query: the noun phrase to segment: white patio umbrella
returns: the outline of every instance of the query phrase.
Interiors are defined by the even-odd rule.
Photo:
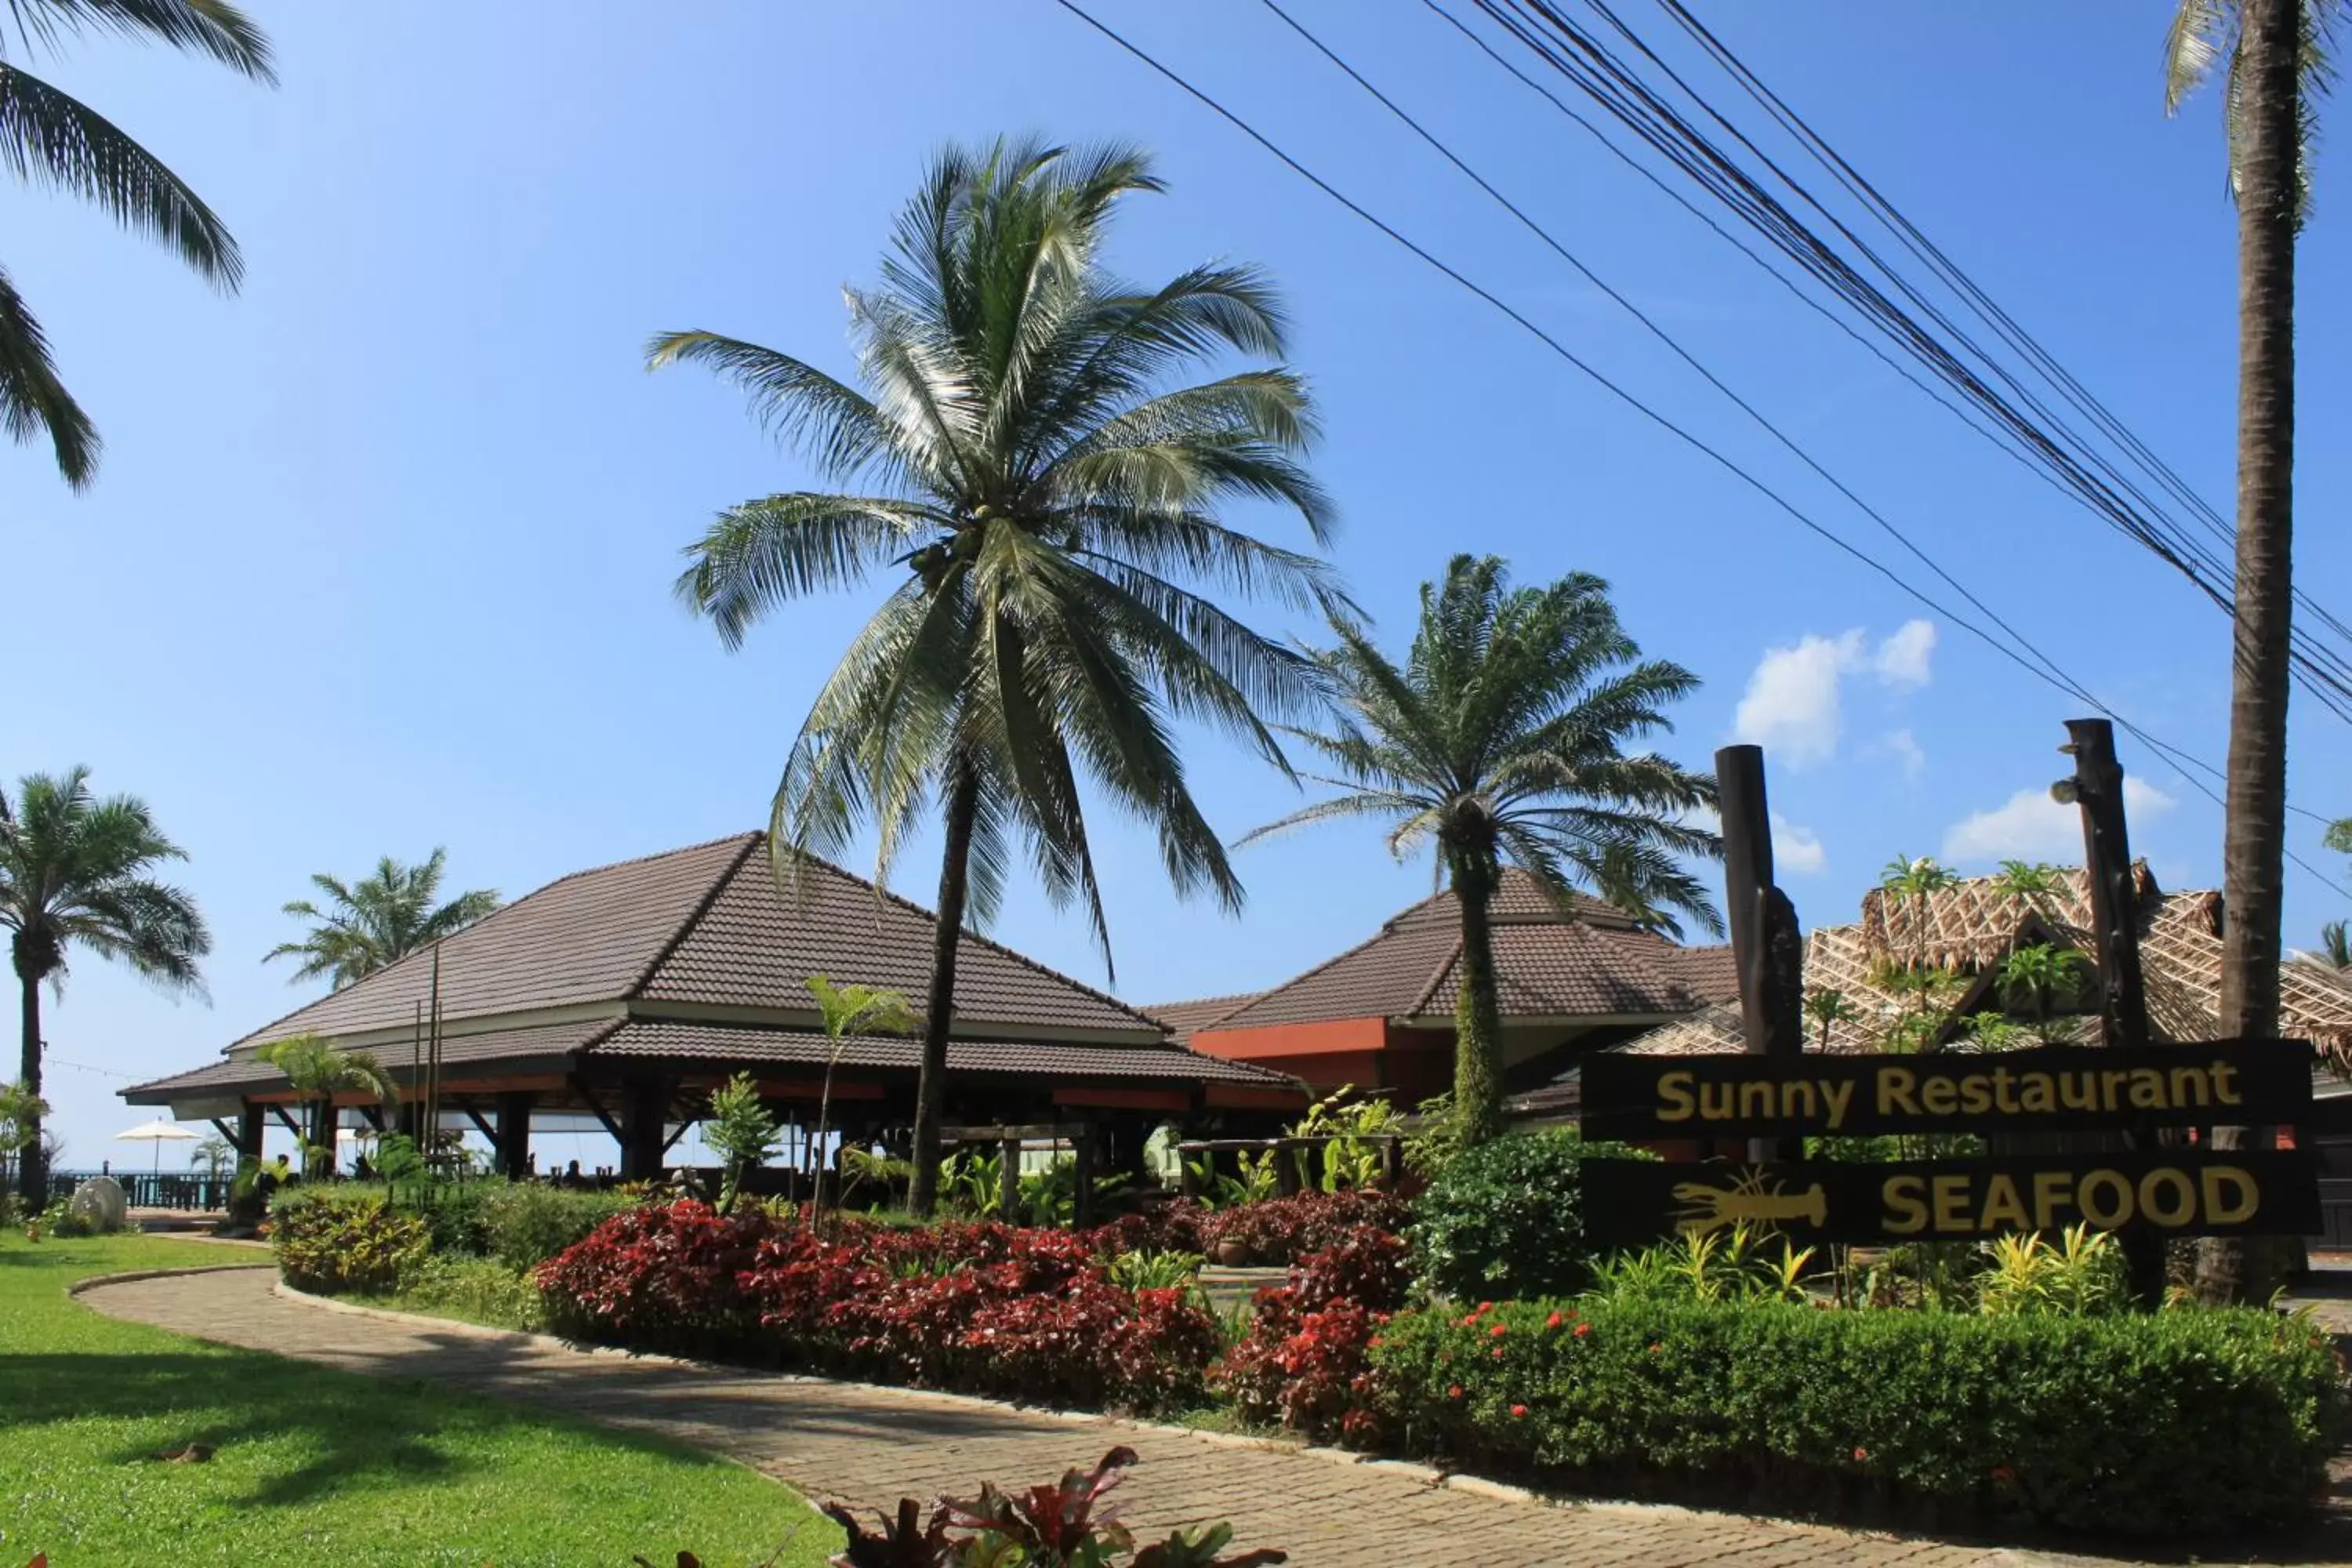
[[[195,1141],[201,1136],[198,1132],[173,1122],[159,1120],[147,1122],[114,1135],[117,1141],[149,1141],[154,1147],[154,1173],[160,1174],[160,1152],[163,1142]]]

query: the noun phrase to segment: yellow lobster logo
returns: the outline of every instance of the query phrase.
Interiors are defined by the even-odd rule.
[[[1678,1183],[1673,1188],[1678,1233],[1696,1237],[1743,1223],[1766,1230],[1781,1222],[1804,1219],[1818,1226],[1826,1223],[1826,1195],[1819,1182],[1792,1194],[1784,1183],[1769,1180],[1761,1169],[1749,1165],[1732,1176],[1727,1185],[1696,1182]]]

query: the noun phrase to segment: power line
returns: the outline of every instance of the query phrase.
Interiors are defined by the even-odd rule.
[[[1909,583],[1895,572],[1824,526],[1755,475],[1602,374],[1518,310],[1402,233],[1305,165],[1234,111],[1072,0],[1054,0],[1056,5],[1244,134],[1279,162],[1381,234],[1506,317],[1612,395],[1742,482],[1799,524],[1895,585],[1910,598],[1964,629],[2033,677],[2066,695],[2088,702],[2143,741],[2170,754],[2175,749],[2156,741],[2107,707],[2042,668],[1974,623]],[[2289,852],[2297,865],[2348,898],[2352,893]],[[2191,784],[2220,803],[2208,787],[2191,776]]]

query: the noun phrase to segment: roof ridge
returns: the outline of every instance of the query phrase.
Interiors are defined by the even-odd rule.
[[[1163,1027],[1160,1021],[1104,991],[1047,965],[966,925],[961,930],[959,942],[970,940],[1048,979],[1071,987],[1155,1029]],[[939,914],[877,882],[859,876],[823,857],[798,850],[803,860],[873,893],[877,898],[897,905],[936,926]]]
[[[1395,934],[1394,917],[1385,922],[1370,936],[1319,963],[1257,993],[1247,1003],[1218,1020],[1219,1024],[1228,1023],[1256,1005],[1371,947]],[[1204,1026],[1193,1033],[1202,1032],[1210,1026]]]
[[[636,999],[706,916],[766,836],[761,833],[746,834],[741,848],[721,869],[684,917],[676,931],[661,944],[633,982],[622,993],[624,999]]]
[[[1466,952],[1466,943],[1460,933],[1458,927],[1430,979],[1416,995],[1409,1016],[1417,1016],[1424,1015],[1438,988],[1448,973],[1457,966]]]

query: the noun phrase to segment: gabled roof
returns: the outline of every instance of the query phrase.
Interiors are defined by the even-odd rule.
[[[761,833],[751,833],[568,875],[506,906],[439,946],[439,995],[446,1027],[475,1018],[591,1004],[643,1003],[735,1005],[814,1011],[803,983],[815,973],[899,989],[919,1002],[928,981],[933,922],[930,913],[822,861],[806,860],[788,892],[777,889]],[[959,955],[956,1003],[958,1032],[1045,1028],[1109,1032],[1146,1042],[1160,1032],[1156,1020],[985,939],[966,933]],[[288,1015],[236,1042],[235,1054],[305,1031],[337,1037],[409,1026],[433,993],[434,954],[425,951]]]
[[[1838,991],[1862,1016],[1832,1026],[1826,1049],[1846,1053],[1876,1051],[1886,1028],[1906,1007],[1873,981],[1882,961],[1929,965],[1973,976],[2001,962],[2028,926],[2038,924],[2079,949],[2089,949],[2088,874],[2074,869],[2046,898],[2028,899],[2003,892],[2000,878],[1969,879],[1919,898],[1893,898],[1883,889],[1865,893],[1858,922],[1813,930],[1806,942],[1802,980],[1807,992]],[[2221,894],[2209,890],[2165,894],[2143,863],[2134,864],[2133,885],[2152,1030],[2161,1039],[2185,1042],[2220,1037],[2219,997],[2222,954]],[[2281,971],[2283,1036],[2307,1039],[2340,1062],[2352,1058],[2352,987],[2296,963]],[[1744,1035],[1735,991],[1730,1005],[1707,1009],[1642,1036],[1622,1048],[1643,1054],[1691,1054],[1743,1049]],[[1809,1026],[1808,1048],[1822,1048],[1818,1030]],[[2095,1030],[2095,1020],[2081,1020],[2074,1027]]]
[[[1564,910],[1525,872],[1507,868],[1491,909],[1502,1012],[1507,1018],[1672,1016],[1688,1011],[1724,993],[1728,969],[1727,950],[1680,948],[1604,902],[1576,896]],[[1462,945],[1457,900],[1449,889],[1399,912],[1368,941],[1263,994],[1234,999],[1239,1005],[1200,1020],[1211,1002],[1176,1004],[1157,1010],[1159,1016],[1181,1016],[1194,1032],[1226,1031],[1361,1017],[1423,1017],[1451,1014],[1454,1005]]]
[[[1257,998],[1260,993],[1250,992],[1180,1002],[1142,1005],[1139,1010],[1157,1019],[1169,1029],[1177,1046],[1188,1046],[1192,1035],[1200,1029],[1211,1026],[1225,1016]]]

